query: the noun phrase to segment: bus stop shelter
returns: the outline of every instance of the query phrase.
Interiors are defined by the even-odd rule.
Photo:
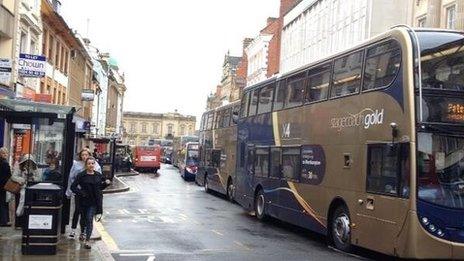
[[[5,131],[5,136],[9,142],[5,147],[9,147],[10,153],[10,163],[13,167],[13,172],[24,168],[20,163],[26,159],[36,164],[27,164],[28,172],[33,173],[33,175],[28,176],[26,185],[29,186],[44,182],[57,184],[63,188],[63,199],[67,185],[69,173],[71,167],[73,163],[75,128],[74,123],[72,122],[75,111],[74,107],[55,105],[24,100],[8,99],[0,99],[0,119],[7,123],[8,128]],[[61,233],[65,233],[65,227],[69,223],[70,201],[66,198],[63,205],[62,212]],[[51,164],[53,167],[53,175],[50,175]]]

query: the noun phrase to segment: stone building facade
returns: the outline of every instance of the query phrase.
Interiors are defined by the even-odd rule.
[[[413,21],[411,22],[412,26],[417,27],[424,27],[439,28],[463,30],[464,28],[464,0],[414,0],[413,3]]]
[[[123,142],[130,145],[148,145],[149,140],[166,138],[187,135],[195,135],[196,116],[182,115],[177,112],[171,113],[156,113],[134,112],[124,112],[123,117],[124,134],[123,135]]]

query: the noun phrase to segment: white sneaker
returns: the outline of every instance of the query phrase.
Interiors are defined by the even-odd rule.
[[[69,235],[68,237],[72,239],[76,238],[75,237],[75,232],[76,231],[72,230]]]

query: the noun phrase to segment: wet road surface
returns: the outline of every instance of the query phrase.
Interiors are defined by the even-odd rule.
[[[280,260],[366,260],[372,258],[344,254],[327,247],[324,238],[301,228],[273,220],[263,223],[248,214],[237,204],[232,204],[219,195],[205,193],[203,189],[192,182],[186,182],[181,179],[176,168],[165,164],[157,175],[147,173],[122,179],[132,188],[128,193],[105,195],[104,204],[104,217],[99,229],[115,260]]]

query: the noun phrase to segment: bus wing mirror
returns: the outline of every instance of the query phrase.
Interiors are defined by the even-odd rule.
[[[234,124],[237,124],[239,118],[237,113],[236,115],[235,112],[232,116],[232,120]]]

